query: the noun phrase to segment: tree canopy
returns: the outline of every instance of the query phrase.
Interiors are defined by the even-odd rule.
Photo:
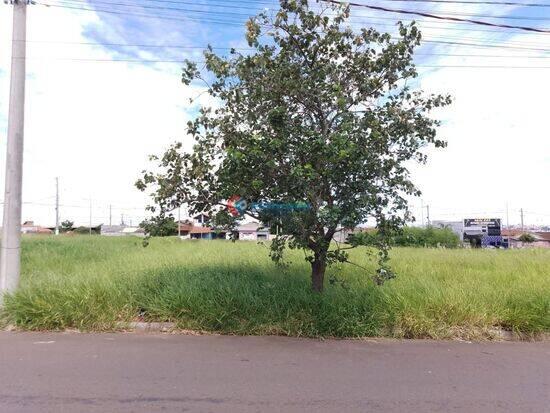
[[[146,234],[153,237],[164,237],[173,236],[178,233],[178,224],[172,216],[167,216],[163,215],[161,216],[155,216],[149,219],[143,221],[139,224],[140,228],[144,229]]]
[[[60,231],[63,232],[67,232],[72,230],[74,226],[74,222],[69,220],[64,220],[66,221],[61,222],[61,226]]]
[[[536,241],[536,239],[532,234],[528,233],[524,233],[520,235],[519,239],[521,242],[528,243],[532,243]]]
[[[230,214],[225,205],[237,196],[241,207],[238,212],[257,218],[265,226],[278,228],[278,234],[271,244],[271,258],[282,263],[284,248],[303,249],[312,267],[312,288],[321,292],[327,264],[349,260],[345,249],[357,246],[334,244],[334,236],[344,228],[352,228],[373,218],[378,227],[379,269],[373,276],[377,284],[394,276],[387,264],[389,234],[411,218],[406,197],[420,194],[411,180],[407,167],[412,162],[426,163],[425,147],[444,147],[446,143],[435,135],[439,122],[430,116],[430,110],[450,103],[450,96],[425,94],[406,83],[417,77],[412,54],[420,44],[421,34],[415,25],[398,24],[399,36],[394,37],[371,28],[356,28],[348,21],[350,9],[344,6],[310,6],[307,0],[280,0],[280,10],[275,15],[261,14],[249,20],[246,27],[246,39],[251,50],[246,52],[231,50],[228,57],[218,56],[210,46],[204,53],[206,73],[193,62],[187,62],[181,78],[186,85],[198,80],[208,83],[207,92],[217,104],[213,107],[203,107],[195,119],[188,124],[188,133],[194,140],[193,152],[185,152],[181,142],[175,143],[161,157],[152,157],[160,170],[146,171],[136,185],[142,190],[151,189],[156,211],[161,215],[185,202],[193,212],[205,212],[230,226],[244,216]]]

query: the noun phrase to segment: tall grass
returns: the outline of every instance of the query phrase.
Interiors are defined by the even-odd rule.
[[[291,254],[293,264],[284,273],[269,260],[265,246],[247,242],[234,243],[223,241],[180,241],[176,239],[154,239],[146,249],[137,238],[76,237],[25,238],[23,245],[23,273],[21,287],[15,295],[6,297],[2,318],[23,328],[36,330],[76,328],[84,330],[110,330],[116,328],[117,321],[129,321],[138,318],[154,321],[175,321],[178,327],[234,334],[273,334],[316,337],[322,336],[349,337],[385,336],[415,338],[489,338],[494,327],[503,327],[529,337],[550,331],[550,250],[459,250],[396,248],[392,253],[392,264],[399,277],[380,287],[373,285],[366,270],[346,265],[330,268],[325,293],[320,296],[309,291],[309,266],[298,253]],[[374,269],[364,250],[354,250],[352,258],[362,266]]]

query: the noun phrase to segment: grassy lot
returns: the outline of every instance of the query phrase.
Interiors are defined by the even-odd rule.
[[[490,338],[493,326],[506,327],[528,338],[550,330],[550,250],[450,250],[397,248],[392,253],[392,264],[399,277],[380,287],[375,287],[363,269],[348,265],[330,269],[328,276],[339,279],[334,285],[327,282],[326,292],[320,296],[309,292],[309,267],[300,253],[292,253],[293,265],[284,273],[269,260],[265,246],[245,242],[235,243],[220,241],[179,241],[175,239],[153,239],[149,247],[143,249],[140,238],[74,237],[38,237],[25,239],[23,245],[23,273],[21,287],[17,294],[7,297],[2,318],[4,323],[13,323],[25,329],[53,329],[112,330],[117,321],[129,321],[140,317],[147,320],[174,321],[182,328],[237,334],[272,334],[315,337],[320,336],[354,337],[383,336],[415,338]],[[361,265],[374,268],[363,250],[354,250],[354,260]]]

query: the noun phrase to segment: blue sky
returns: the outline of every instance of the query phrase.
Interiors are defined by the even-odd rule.
[[[188,99],[201,93],[200,86],[185,87],[180,84],[180,63],[141,63],[108,61],[115,59],[158,60],[201,59],[201,48],[209,44],[220,47],[242,47],[245,16],[267,7],[276,8],[276,1],[229,0],[176,0],[169,2],[116,0],[108,4],[71,0],[42,0],[38,2],[73,8],[34,6],[29,8],[27,111],[25,159],[24,218],[51,225],[53,218],[54,177],[60,176],[62,192],[62,216],[85,224],[88,219],[88,199],[93,198],[93,223],[107,222],[108,206],[112,204],[116,223],[124,216],[135,223],[143,217],[143,207],[147,201],[132,185],[150,153],[160,153],[171,141],[182,140],[189,148],[191,144],[185,134],[185,124],[195,113],[197,106],[189,106]],[[435,152],[427,166],[413,169],[415,177],[423,193],[424,204],[431,204],[432,218],[455,219],[467,216],[504,216],[507,203],[511,222],[519,222],[519,207],[528,211],[527,222],[537,223],[550,222],[550,195],[542,189],[550,173],[547,98],[550,94],[550,69],[522,69],[420,68],[419,86],[430,92],[449,92],[456,98],[453,106],[436,115],[444,121],[440,133],[450,142],[447,150]],[[550,66],[550,52],[520,49],[550,49],[550,36],[464,24],[450,24],[418,18],[426,40],[472,43],[506,47],[473,47],[425,42],[415,60],[420,65]],[[365,3],[437,13],[464,13],[547,19],[531,20],[477,18],[483,20],[550,28],[550,8],[475,6],[360,0]],[[0,137],[2,141],[0,160],[4,160],[7,108],[11,15],[9,5],[0,7]],[[354,25],[375,25],[379,30],[390,31],[400,15],[355,9],[352,13]],[[83,44],[79,43],[102,43],[195,46],[199,49],[134,47]],[[122,11],[124,15],[85,11],[77,8]],[[160,9],[118,6],[113,3],[154,6]],[[413,200],[412,204],[418,217],[420,200]],[[212,104],[204,95],[197,104]],[[159,7],[181,8],[187,11],[163,10]],[[1,167],[0,188],[3,184],[3,171]]]

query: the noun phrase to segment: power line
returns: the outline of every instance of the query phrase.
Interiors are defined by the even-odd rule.
[[[83,58],[55,57],[44,56],[40,57],[27,57],[27,60],[43,60],[66,61],[99,62],[131,62],[154,63],[183,63],[184,59],[135,59],[127,58],[129,59],[121,58]],[[550,55],[540,56],[512,55],[501,55],[477,54],[427,53],[415,53],[414,56],[428,56],[451,57],[476,58],[490,59],[494,58],[503,59],[507,59],[511,58],[516,59],[550,59]],[[207,61],[194,61],[192,62],[199,64],[205,64]]]
[[[520,50],[533,51],[546,52],[550,52],[550,49],[537,48],[514,46],[507,45],[489,44],[490,43],[482,44],[469,43],[463,42],[459,42],[440,40],[431,40],[425,39],[421,42],[429,43],[448,44],[446,45],[464,46],[482,48],[498,48]]]
[[[550,52],[550,49],[537,48],[521,47],[508,44],[504,45],[486,43],[482,44],[459,42],[455,42],[444,40],[433,40],[427,39],[423,42],[430,43],[443,44],[459,46],[476,47],[483,47],[481,48],[492,47],[529,51]],[[181,63],[181,60],[177,60],[165,59],[167,60],[155,59],[148,60],[140,59],[95,59],[95,61],[120,61],[148,63]],[[147,47],[172,48],[201,48],[197,46],[161,45],[129,45],[113,43],[105,43],[106,46],[110,45],[124,47]],[[57,7],[75,8],[80,10],[91,11],[98,11],[77,7],[61,6],[51,5]],[[94,59],[60,59],[62,60],[85,61],[94,61]],[[139,15],[144,17],[163,18],[167,16],[161,16]],[[526,66],[506,66],[506,68],[529,68]],[[104,12],[120,14],[129,14],[110,10]],[[230,48],[226,48],[216,47],[216,49],[232,49]],[[245,48],[241,48],[241,50],[248,50]],[[87,44],[85,41],[80,44]],[[546,68],[544,67],[533,67],[536,68]],[[179,20],[188,20],[186,19],[176,19]],[[448,67],[457,67],[449,65]],[[47,6],[47,4],[42,4]],[[497,68],[497,66],[492,67]]]
[[[468,25],[468,27],[441,27],[444,25],[454,24],[456,23],[460,24],[460,22],[451,23],[447,21],[431,20],[432,21],[413,19],[404,19],[393,17],[376,16],[368,15],[370,16],[361,15],[354,18],[366,18],[369,20],[362,20],[371,23],[376,23],[377,25],[389,27],[395,27],[398,22],[410,23],[414,22],[422,29],[428,29],[452,31],[465,31],[489,33],[498,33],[503,34],[514,33],[521,33],[517,31],[511,32],[508,30],[519,30],[499,27],[490,27],[483,29],[479,28],[476,26]],[[538,36],[547,35],[547,33],[541,33],[520,31],[523,36],[528,34]],[[394,25],[379,23],[375,20],[390,21],[396,22]],[[432,24],[438,24],[438,26],[425,25],[426,21]]]
[[[156,48],[200,49],[206,49],[206,46],[184,45],[129,44],[124,43],[80,42],[58,41],[29,40],[28,43],[45,43],[75,45],[91,45],[106,46],[129,47]],[[473,47],[482,48],[496,48],[543,52],[550,52],[550,49],[531,47],[523,47],[523,44],[517,43],[500,44],[496,43],[486,42],[482,44],[433,39],[422,39],[421,42]],[[223,47],[213,46],[213,50],[241,50],[245,51],[254,49],[250,48],[230,47]],[[526,45],[529,43],[523,43]]]
[[[132,13],[121,11],[98,9],[90,9],[82,7],[72,6],[67,5],[55,4],[36,2],[36,4],[48,7],[52,7],[69,9],[93,12],[104,13],[119,15],[158,19],[175,21],[186,22],[192,21],[195,22],[203,22],[215,24],[238,26],[241,27],[243,23],[234,21],[206,20],[202,20],[191,18],[193,17],[179,18],[170,16],[158,15],[152,15],[144,14]]]
[[[93,45],[108,46],[131,47],[156,48],[167,48],[190,49],[206,49],[209,45],[196,45],[174,44],[160,44],[140,43],[136,44],[130,43],[106,42],[89,42],[85,41],[81,42],[76,42],[61,40],[27,40],[26,43],[45,43],[71,45]],[[506,47],[538,47],[539,43],[527,42],[508,42],[505,44],[488,40],[481,45],[496,45]],[[422,38],[420,42],[426,42],[442,40],[449,41],[458,40],[462,42],[471,40],[475,41],[479,39],[464,37],[445,36],[441,39],[437,38]],[[255,50],[254,48],[246,47],[216,46],[212,46],[213,49],[226,50],[239,50],[248,51]],[[550,51],[550,49],[536,49],[537,51],[546,50]]]
[[[107,46],[130,47],[155,48],[167,48],[190,49],[205,49],[209,46],[164,44],[135,44],[127,43],[105,42],[77,42],[50,40],[31,40],[26,43],[46,43],[72,45],[92,45]],[[458,45],[469,45],[487,47],[487,45],[505,48],[510,48],[540,51],[550,51],[550,49],[544,49],[540,48],[530,49],[525,47],[538,46],[538,43],[522,42],[509,42],[505,44],[495,42],[487,41],[482,44],[451,42],[450,43]],[[223,50],[236,50],[251,51],[256,49],[247,47],[213,46],[212,49]],[[463,40],[470,40],[470,38],[458,37],[451,37],[447,36],[442,39],[448,41],[455,39],[462,41]],[[438,38],[423,38],[420,42],[436,42],[441,40]]]
[[[522,3],[518,2],[496,1],[484,1],[462,0],[384,0],[382,1],[397,2],[402,2],[425,3],[453,4],[474,5],[496,5],[511,6],[534,7],[550,7],[550,4],[538,3]]]
[[[151,18],[166,19],[180,21],[188,21],[188,20],[207,23],[222,24],[229,24],[236,25],[241,26],[237,23],[233,23],[225,21],[202,20],[198,20],[191,18],[182,19],[174,17],[142,14],[137,14],[119,11],[109,10],[92,9],[88,9],[80,7],[76,7],[59,5],[54,5],[42,3],[37,3],[49,7],[57,7],[73,9],[92,12],[99,12],[112,13],[122,15],[133,15],[141,17]],[[472,47],[491,47],[486,43],[482,45],[472,45]],[[548,51],[544,49],[538,49],[530,48],[532,49],[522,48],[526,50],[543,51]],[[426,39],[425,38],[424,42],[433,42],[437,43],[438,41]],[[510,46],[497,46],[500,47],[513,48]],[[468,44],[460,44],[463,45],[470,45]],[[457,38],[461,40],[464,38]],[[447,41],[445,44],[449,44]],[[460,43],[456,43],[457,45]]]
[[[250,17],[250,14],[227,11],[200,10],[194,9],[163,6],[151,6],[138,3],[131,3],[109,2],[101,0],[57,0],[62,3],[74,3],[90,5],[99,4],[104,4],[112,6],[118,6],[139,8],[159,10],[182,11],[188,13],[194,13],[217,14],[230,15],[244,17]],[[528,20],[543,21],[550,20],[550,18],[544,17],[518,16],[498,16],[482,14],[468,13],[445,12],[446,14],[451,15],[473,17],[481,17],[499,19]],[[253,14],[257,12],[253,8],[248,10],[254,10]],[[193,4],[191,3],[178,3],[181,4]]]
[[[415,65],[416,67],[429,68],[460,68],[481,69],[550,69],[550,66],[516,66],[494,65]]]
[[[48,43],[53,44],[76,45],[108,46],[127,47],[157,48],[167,48],[190,49],[197,49],[204,50],[209,46],[187,45],[177,45],[171,44],[167,45],[151,44],[130,44],[126,43],[96,42],[77,42],[65,41],[43,40],[27,40],[26,43]],[[215,50],[256,50],[252,48],[238,47],[216,47],[210,47]]]
[[[128,47],[151,48],[178,49],[201,50],[205,50],[208,46],[164,44],[166,45],[152,44],[136,44],[105,42],[81,42],[37,40],[28,40],[27,43],[45,43],[52,44],[75,45],[103,46],[116,47]],[[482,55],[462,54],[440,53],[425,53],[417,52],[415,55],[431,56],[429,55],[444,56],[475,57],[504,57],[519,58],[523,57],[528,58],[548,58],[550,56],[504,55]],[[538,51],[545,51],[550,52],[550,49],[533,49],[521,47],[514,47],[514,45],[473,44],[471,43],[449,42],[445,42],[445,44],[458,45],[464,45],[474,47],[498,47],[529,51],[533,50]],[[230,47],[210,46],[214,50],[232,50],[253,51],[253,48],[237,47]],[[443,42],[438,40],[432,40],[426,39],[425,42]]]
[[[201,20],[188,16],[184,19],[171,16],[159,15],[138,14],[124,10],[110,10],[95,8],[90,9],[74,5],[77,4],[87,5],[91,3],[80,3],[80,0],[58,0],[66,4],[36,3],[49,7],[56,7],[87,11],[150,18],[155,18],[179,21],[186,20],[202,22],[225,25],[241,26],[245,22],[232,20]],[[248,18],[252,15],[247,14],[207,10],[198,10],[174,8],[165,8],[165,9],[191,13],[218,14],[229,14]],[[496,24],[486,22],[481,24],[491,26],[498,30],[491,30],[469,29],[471,30],[487,32],[498,32],[502,29],[525,30],[527,28],[520,26],[516,26]],[[98,3],[102,3],[112,5],[118,5],[124,7],[137,7],[159,9],[159,7],[141,5],[124,3],[110,3],[98,1]],[[366,18],[399,21],[399,19],[381,17],[365,16],[350,16],[351,19],[358,18]],[[471,14],[470,16],[475,16],[495,18],[507,18],[514,19],[519,16],[492,16]],[[532,28],[532,34],[550,33],[550,30]],[[457,28],[444,28],[428,26],[423,27],[441,30],[468,30]],[[459,23],[472,23],[466,19],[455,19],[450,17],[443,20],[453,20]],[[546,20],[550,20],[546,18],[539,18],[523,17],[522,19]],[[185,2],[173,2],[179,4],[193,4]],[[434,21],[431,23],[446,23],[442,21]],[[322,1],[335,2],[331,0],[320,0]],[[400,20],[410,22],[414,20]],[[220,7],[232,7],[230,6],[217,6]],[[458,14],[457,15],[464,16],[464,14]],[[335,4],[341,4],[339,1]]]
[[[490,69],[550,69],[550,66],[527,66],[505,65],[452,65],[448,64],[436,65],[431,65],[415,64],[415,67],[422,68],[467,68]],[[48,58],[41,58],[43,59],[78,62],[116,62],[139,63],[174,63],[183,64],[182,60],[158,60],[150,59],[152,60],[134,59],[109,59],[65,58],[52,59]]]
[[[358,7],[362,7],[380,11],[403,14],[420,16],[433,19],[457,22],[462,22],[486,26],[506,28],[522,30],[540,33],[550,33],[550,29],[545,29],[526,26],[519,26],[489,22],[485,21],[463,18],[437,15],[429,13],[418,11],[398,9],[392,9],[384,7],[352,2],[346,4]],[[518,16],[511,16],[507,17],[501,16],[471,15],[476,17],[503,18],[516,19]],[[336,0],[320,0],[328,3],[342,5],[346,3]],[[546,18],[523,18],[520,20],[549,20]]]
[[[381,1],[396,2],[427,3],[453,4],[470,5],[495,5],[512,6],[535,7],[550,7],[550,4],[542,3],[526,3],[507,1],[461,0],[383,0]],[[210,6],[210,1],[208,4],[202,3],[189,3],[185,1],[173,0],[146,0],[149,1],[162,3],[181,4],[200,4],[206,6]],[[276,5],[275,3],[267,1],[256,0],[252,1],[239,0],[238,3],[251,4]],[[226,6],[234,8],[238,6]],[[227,0],[225,1],[229,2],[231,1]]]
[[[138,8],[158,10],[180,11],[188,13],[211,14],[219,14],[233,16],[246,17],[250,17],[250,15],[243,13],[239,13],[223,11],[200,10],[194,9],[185,8],[181,8],[162,6],[150,6],[142,4],[136,3],[128,3],[108,2],[100,0],[80,1],[82,0],[58,0],[59,2],[64,3],[73,3],[89,5],[99,4],[103,4],[111,6],[118,6]]]

